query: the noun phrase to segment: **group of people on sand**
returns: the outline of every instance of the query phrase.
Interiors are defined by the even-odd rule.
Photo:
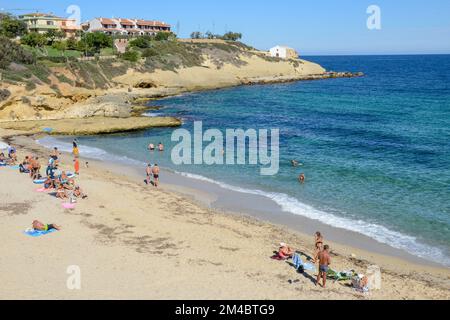
[[[12,166],[16,165],[17,159],[17,153],[15,148],[9,143],[8,142],[7,152],[7,156],[5,156],[4,152],[1,152],[0,155],[0,165],[12,165]]]
[[[149,163],[146,169],[146,184],[156,186],[154,187],[158,187],[159,183],[159,179],[160,169],[158,165],[158,164],[153,165],[153,166],[150,164]],[[153,176],[153,180],[152,182],[152,178]]]
[[[146,168],[146,178],[145,183],[148,185],[152,185],[156,187],[160,186],[159,185],[159,181],[160,169],[158,165],[159,164],[154,164],[153,166],[149,163]],[[159,142],[157,148],[159,152],[163,152],[164,150],[164,144],[161,142]],[[155,145],[151,142],[148,146],[148,150],[151,152],[155,151],[156,149]]]
[[[320,285],[320,281],[322,278],[322,287],[325,288],[326,286],[327,275],[330,264],[331,266],[330,248],[328,245],[324,245],[324,239],[321,232],[316,232],[314,236],[315,247],[314,252],[314,256],[311,261],[314,263],[318,263],[318,272],[316,281],[316,285]],[[292,258],[297,252],[286,243],[280,243],[280,246],[277,255],[282,260],[286,260]]]

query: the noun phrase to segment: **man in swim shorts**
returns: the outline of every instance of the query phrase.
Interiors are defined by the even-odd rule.
[[[318,254],[319,264],[319,272],[318,272],[316,285],[321,283],[320,282],[321,277],[323,281],[323,283],[322,287],[325,288],[326,284],[327,274],[331,260],[329,253],[329,246],[325,245],[322,251]]]
[[[157,164],[156,163],[152,169],[152,172],[154,180],[154,186],[157,187],[158,187],[159,181],[159,176],[160,170]]]

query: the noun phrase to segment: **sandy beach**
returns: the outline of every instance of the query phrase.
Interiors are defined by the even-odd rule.
[[[266,299],[450,299],[450,272],[448,268],[423,265],[326,241],[332,247],[332,267],[336,270],[352,269],[363,274],[369,265],[376,264],[382,268],[382,289],[368,294],[361,294],[352,289],[348,282],[328,282],[326,290],[314,285],[317,270],[299,274],[289,263],[271,260],[270,256],[282,241],[309,256],[313,253],[313,237],[245,215],[232,214],[211,210],[199,200],[202,196],[188,198],[175,186],[163,186],[159,191],[142,183],[143,178],[136,175],[127,167],[89,160],[89,168],[82,167],[78,182],[88,195],[88,199],[79,200],[74,210],[62,209],[60,200],[48,194],[35,192],[38,188],[27,175],[6,167],[0,168],[0,213],[2,220],[0,236],[2,244],[0,251],[0,299]],[[36,144],[34,137],[19,136],[17,132],[1,130],[0,137],[14,136],[11,141],[18,149],[19,160],[29,153],[40,156],[43,167],[50,151]],[[61,231],[37,238],[28,237],[23,232],[36,219],[49,223],[55,223],[63,227]],[[69,266],[79,266],[81,273],[81,290],[69,290],[66,285]],[[62,169],[72,169],[71,155],[62,155]]]

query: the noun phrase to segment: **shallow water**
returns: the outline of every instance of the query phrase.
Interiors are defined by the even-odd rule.
[[[242,87],[191,94],[161,100],[153,104],[166,106],[158,114],[172,115],[184,118],[184,128],[192,130],[193,121],[202,120],[204,128],[280,129],[280,172],[274,177],[260,176],[258,166],[192,166],[174,166],[170,159],[172,129],[153,129],[138,133],[80,138],[81,155],[130,163],[144,167],[144,162],[151,162],[198,179],[206,179],[227,188],[253,194],[261,194],[277,202],[285,211],[321,221],[334,226],[362,233],[379,241],[446,265],[450,266],[450,74],[450,55],[431,55],[427,56],[379,56],[311,57],[306,58],[319,63],[329,70],[362,71],[367,75],[363,78],[341,79],[274,85]],[[151,141],[155,144],[161,141],[166,145],[166,153],[149,153],[146,148]],[[305,172],[307,183],[300,186],[296,178],[300,172]],[[292,158],[304,163],[302,167],[292,168],[289,163]],[[64,139],[58,143],[63,147],[70,148],[69,139]],[[44,140],[44,144],[55,144],[55,140]]]

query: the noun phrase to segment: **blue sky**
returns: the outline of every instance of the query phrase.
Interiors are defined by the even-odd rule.
[[[97,16],[140,18],[159,20],[170,23],[176,32],[178,24],[181,37],[188,37],[192,31],[199,30],[203,32],[210,30],[216,33],[222,33],[229,30],[241,32],[244,36],[243,41],[259,49],[267,49],[277,44],[288,45],[297,49],[301,55],[330,54],[390,54],[413,53],[450,53],[450,0],[289,0],[279,1],[257,0],[226,0],[221,1],[205,0],[173,0],[167,1],[141,0],[123,1],[81,0],[47,0],[43,1],[33,0],[0,0],[0,9],[25,9],[10,12],[17,14],[36,10],[53,13],[62,16],[68,16],[65,9],[70,5],[79,5],[83,22]],[[366,12],[368,5],[378,5],[381,10],[381,30],[369,30],[365,24],[369,16]]]

